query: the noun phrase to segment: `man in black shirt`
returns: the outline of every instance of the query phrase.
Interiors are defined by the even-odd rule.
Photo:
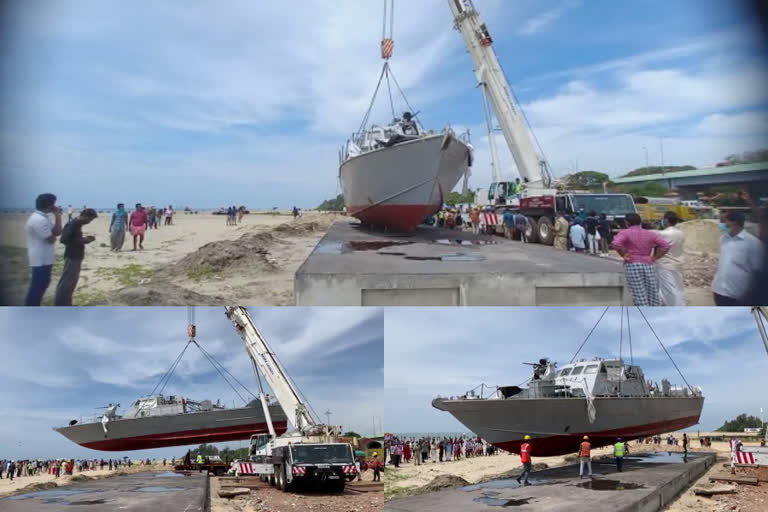
[[[56,291],[54,305],[59,306],[72,306],[72,297],[78,281],[85,249],[85,245],[95,240],[93,236],[83,237],[82,226],[89,223],[97,217],[96,211],[91,208],[86,208],[81,212],[80,216],[67,223],[63,229],[59,240],[66,246],[64,255],[65,263]]]

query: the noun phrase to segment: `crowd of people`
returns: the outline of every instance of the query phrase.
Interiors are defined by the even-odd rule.
[[[226,224],[228,226],[236,226],[241,222],[243,217],[245,213],[245,207],[243,206],[240,207],[232,206],[227,207],[226,216],[227,217]]]
[[[63,267],[54,298],[54,306],[71,306],[85,256],[85,247],[96,240],[93,235],[84,236],[82,231],[83,227],[99,217],[96,210],[84,206],[78,213],[69,205],[67,213],[67,223],[62,222],[63,210],[56,204],[57,198],[53,193],[43,193],[36,198],[34,211],[27,220],[25,228],[28,258],[28,263],[31,270],[31,280],[25,300],[27,306],[41,306],[43,297],[51,283],[53,266],[56,260],[55,245],[57,240],[65,246]],[[160,225],[173,226],[174,209],[170,205],[166,208],[145,207],[138,202],[130,213],[126,211],[124,203],[119,203],[112,214],[108,230],[110,237],[110,247],[112,252],[120,252],[125,242],[126,232],[131,234],[133,241],[133,250],[143,250],[146,231],[150,229],[159,229]]]
[[[673,210],[664,213],[660,230],[648,229],[639,214],[631,213],[625,216],[625,228],[615,231],[613,224],[605,214],[580,208],[576,214],[557,213],[553,224],[554,248],[601,257],[608,257],[613,249],[623,261],[626,282],[636,306],[686,306],[684,271],[685,267],[685,233],[678,227],[681,220]],[[719,213],[721,234],[718,267],[712,282],[713,301],[720,306],[761,304],[768,301],[768,208],[755,209],[754,213],[759,217],[759,235],[755,236],[745,230],[746,215],[742,209],[732,209]],[[438,211],[433,222],[440,227],[455,230],[470,230],[475,234],[487,232],[492,227],[485,224],[485,212],[477,206],[444,207]],[[526,231],[531,222],[524,214],[506,208],[501,219],[506,238],[527,242]]]
[[[72,475],[75,471],[80,472],[91,471],[99,469],[104,470],[106,466],[110,471],[115,470],[122,466],[129,467],[133,464],[131,460],[96,459],[54,459],[46,460],[36,459],[14,460],[8,459],[0,461],[0,479],[5,478],[11,480],[19,478],[44,474],[49,474],[57,478],[64,475]]]
[[[385,441],[385,464],[387,455],[391,464],[395,467],[400,467],[400,464],[413,462],[417,466],[428,462],[437,463],[457,461],[466,458],[494,455],[498,454],[498,449],[485,441],[478,437],[468,437],[463,435],[455,437],[442,437],[400,438],[396,436],[392,436]]]

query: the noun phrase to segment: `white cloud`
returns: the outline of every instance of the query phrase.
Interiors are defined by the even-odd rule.
[[[567,10],[577,7],[580,2],[575,0],[566,0],[556,7],[542,12],[528,19],[522,27],[516,33],[526,36],[535,34],[540,32],[560,18]]]

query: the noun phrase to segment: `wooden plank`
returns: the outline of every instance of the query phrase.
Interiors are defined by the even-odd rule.
[[[694,495],[705,496],[709,496],[725,494],[733,494],[737,492],[736,487],[734,486],[717,486],[719,487],[705,488],[700,488],[698,487],[693,489]]]
[[[224,485],[221,485],[220,488],[224,489],[247,488],[252,489],[265,487],[266,485],[260,482],[258,483],[244,483],[236,483]]]
[[[218,495],[223,498],[230,498],[234,497],[238,495],[249,494],[251,489],[238,487],[239,488],[227,489],[221,489],[218,491]]]
[[[741,484],[754,485],[758,485],[758,481],[757,477],[751,477],[739,475],[717,474],[710,477],[710,481],[716,481],[733,482]]]

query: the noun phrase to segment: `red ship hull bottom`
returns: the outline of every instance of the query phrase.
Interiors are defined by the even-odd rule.
[[[347,208],[350,215],[359,219],[364,223],[385,227],[392,231],[403,232],[413,232],[417,226],[423,223],[427,216],[434,214],[439,209],[439,205],[417,204],[381,204],[376,206],[364,205],[352,205]]]
[[[576,453],[584,435],[588,435],[592,448],[613,445],[620,436],[623,442],[649,436],[656,434],[673,432],[698,423],[700,416],[692,416],[673,420],[610,430],[594,432],[573,433],[569,435],[542,437],[534,437],[530,442],[532,446],[532,456],[555,456]],[[512,453],[520,454],[520,448],[523,440],[493,443],[497,447]]]
[[[105,451],[123,451],[149,449],[166,447],[219,442],[249,439],[252,434],[269,432],[266,422],[257,424],[243,425],[225,427],[148,435],[115,439],[105,439],[80,444],[91,449]],[[287,431],[287,422],[274,422],[275,431],[279,435]]]

